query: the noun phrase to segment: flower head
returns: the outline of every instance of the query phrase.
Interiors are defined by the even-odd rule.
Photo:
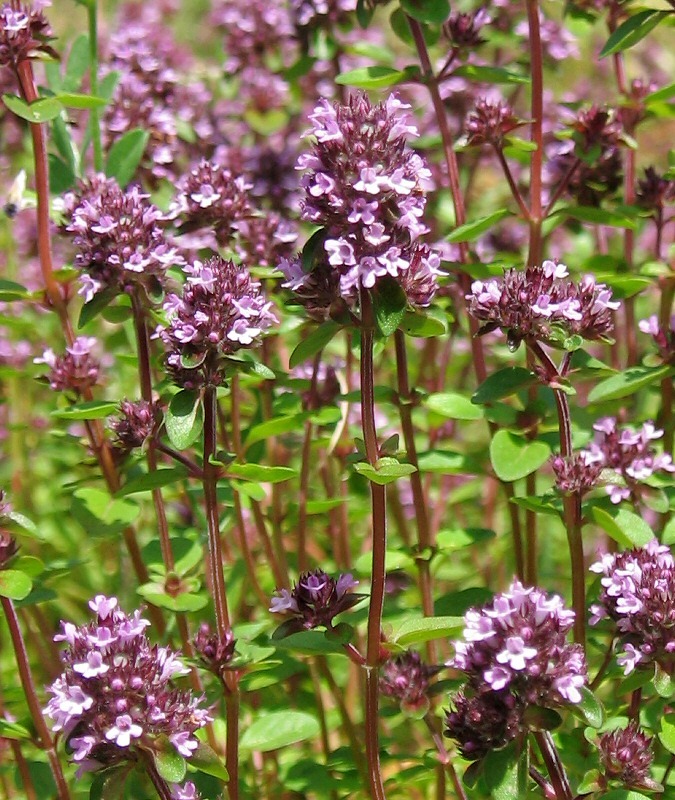
[[[44,55],[51,57],[57,57],[55,51],[49,46],[49,42],[53,37],[50,25],[40,9],[34,9],[29,5],[23,5],[16,0],[3,4],[0,8],[0,67],[11,67],[15,70],[21,62],[30,59],[36,59]]]
[[[86,770],[102,769],[125,760],[136,760],[139,749],[152,751],[160,737],[166,737],[179,754],[189,758],[198,745],[194,733],[212,719],[209,712],[200,706],[201,698],[194,698],[190,692],[173,688],[172,678],[189,672],[170,649],[150,645],[145,633],[147,623],[137,610],[131,617],[119,609],[117,599],[98,595],[89,604],[95,615],[95,621],[80,627],[67,622],[62,623],[63,632],[55,637],[55,641],[65,641],[68,647],[62,654],[63,672],[48,689],[52,697],[44,711],[53,721],[53,731],[62,732],[71,751],[73,760]]]
[[[193,641],[195,650],[201,660],[209,670],[219,677],[223,675],[234,657],[236,641],[230,629],[222,638],[216,633],[212,632],[208,623],[203,623]]]
[[[626,728],[620,728],[603,734],[599,737],[598,744],[603,772],[607,779],[618,781],[626,787],[635,788],[656,788],[655,783],[650,776],[650,769],[653,759],[652,738],[646,735],[635,722],[630,722]]]
[[[591,276],[586,276],[578,283],[570,279],[565,265],[545,260],[542,265],[529,268],[523,271],[508,269],[503,278],[486,281],[475,281],[467,298],[471,314],[485,323],[479,333],[484,333],[500,328],[507,334],[509,346],[515,350],[523,339],[529,338],[551,343],[572,335],[577,334],[589,340],[606,340],[613,329],[612,312],[619,307],[619,303],[611,299],[611,293],[604,284],[597,284]]]
[[[427,230],[421,220],[426,203],[425,186],[430,178],[430,172],[419,155],[406,146],[407,136],[417,136],[417,131],[405,112],[409,107],[392,94],[386,102],[373,106],[363,93],[351,97],[347,105],[331,104],[323,99],[310,116],[313,126],[309,133],[315,139],[311,152],[300,156],[297,167],[304,171],[301,183],[306,192],[301,217],[324,228],[314,251],[313,266],[323,272],[332,269],[338,278],[339,294],[347,303],[356,304],[361,288],[372,289],[382,279],[401,280],[412,267],[416,274],[427,276],[429,286],[434,285],[438,259],[416,241]],[[311,283],[314,270],[304,273],[298,265],[295,269],[297,279],[293,287],[302,296],[302,290]],[[427,303],[432,298],[428,287],[421,295]]]
[[[148,195],[142,194],[136,186],[124,192],[114,179],[98,175],[89,181],[83,183],[77,193],[70,194],[66,199],[66,213],[71,219],[65,230],[72,235],[77,251],[73,265],[82,271],[82,287],[80,292],[88,303],[97,293],[107,290],[130,293],[141,287],[147,292],[155,293],[162,285],[165,271],[168,267],[185,263],[176,248],[170,245],[164,235],[162,226],[164,218],[158,208],[148,202]]]
[[[125,452],[135,448],[142,447],[146,440],[154,436],[161,412],[157,405],[144,400],[133,402],[125,399],[120,402],[119,416],[110,420],[109,425],[114,434],[114,443],[116,447]]]
[[[582,450],[567,458],[559,454],[552,458],[551,463],[555,476],[557,489],[564,494],[585,494],[594,488],[599,482],[603,467],[592,458],[588,452]]]
[[[462,757],[468,760],[478,760],[492,751],[502,748],[518,735],[523,728],[522,707],[511,694],[500,692],[484,692],[472,696],[460,691],[452,699],[450,708],[446,713],[444,734],[456,741]]]
[[[182,295],[169,294],[164,306],[168,319],[167,325],[159,328],[159,334],[165,345],[167,353],[166,363],[175,382],[183,387],[192,388],[204,385],[218,385],[222,380],[225,360],[239,349],[256,346],[266,331],[276,322],[271,302],[267,301],[261,291],[259,282],[254,281],[246,268],[216,256],[205,262],[196,261],[184,268],[187,278]]]
[[[591,607],[591,625],[606,617],[613,620],[617,627],[621,652],[617,660],[624,668],[625,675],[640,667],[659,662],[670,674],[675,666],[675,564],[670,549],[655,539],[642,548],[636,548],[619,554],[606,554],[602,559],[591,566],[591,571],[601,574],[602,588],[598,603]]]
[[[467,146],[474,146],[486,144],[490,144],[499,149],[502,145],[505,137],[511,132],[526,123],[518,118],[511,107],[506,102],[493,102],[485,98],[480,98],[474,108],[467,117],[465,125]]]
[[[403,708],[410,710],[417,710],[423,708],[427,705],[430,680],[441,668],[425,664],[418,653],[413,651],[407,651],[402,654],[388,659],[382,666],[379,681],[380,692],[384,695],[399,700]]]
[[[481,29],[491,21],[489,14],[485,8],[480,8],[470,13],[464,13],[457,11],[453,11],[448,19],[442,26],[442,32],[454,48],[476,48],[487,41],[481,36]]]
[[[291,590],[281,588],[272,599],[270,612],[283,614],[289,617],[282,629],[285,635],[303,630],[324,626],[330,629],[334,617],[360,602],[364,595],[351,592],[357,583],[350,574],[342,574],[336,580],[319,569],[300,574],[298,581]]]
[[[34,359],[35,363],[44,363],[51,369],[48,378],[51,388],[56,391],[72,391],[79,395],[96,385],[99,376],[100,366],[99,361],[91,355],[98,341],[93,337],[77,337],[72,344],[67,346],[65,355],[57,356],[51,348],[44,351],[42,357]]]

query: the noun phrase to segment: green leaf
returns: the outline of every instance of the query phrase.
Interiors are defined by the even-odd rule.
[[[43,123],[51,120],[58,116],[63,109],[62,104],[54,97],[49,97],[37,100],[35,102],[28,104],[20,98],[13,95],[4,94],[3,99],[6,106],[15,114],[31,123]]]
[[[116,297],[116,289],[110,288],[101,292],[97,292],[91,300],[82,306],[78,321],[78,329],[82,329],[90,322],[98,316]]]
[[[55,97],[64,107],[82,109],[99,109],[105,107],[108,102],[106,99],[84,94],[69,92],[60,92]]]
[[[508,70],[500,67],[486,66],[467,64],[461,66],[453,71],[452,75],[490,84],[525,84],[529,83],[529,77]]]
[[[385,571],[390,572],[396,570],[414,568],[415,562],[409,553],[401,550],[387,550],[385,553]],[[370,576],[372,565],[372,556],[371,552],[363,552],[356,560],[353,565],[354,570],[361,575]]]
[[[96,773],[92,781],[89,794],[89,800],[123,800],[125,783],[133,762],[127,763]]]
[[[63,80],[63,89],[67,92],[74,92],[79,88],[86,73],[89,67],[90,59],[89,42],[87,34],[82,34],[76,38],[71,47]]]
[[[446,392],[444,393],[437,393],[429,395],[424,402],[424,405],[431,411],[442,416],[452,419],[463,420],[476,420],[482,418],[484,415],[483,409],[472,403],[470,399],[458,393],[452,392]]]
[[[48,153],[49,173],[49,183],[50,189],[53,194],[61,194],[65,192],[75,184],[76,176],[74,171],[71,166],[53,153]]]
[[[375,317],[380,331],[385,336],[389,336],[395,332],[405,317],[407,302],[406,294],[398,281],[392,277],[388,276],[379,281],[376,286],[371,292]]]
[[[76,404],[64,409],[56,410],[51,412],[51,415],[59,419],[72,420],[84,420],[99,419],[110,416],[118,411],[119,407],[118,403],[107,401],[87,401],[85,402]]]
[[[378,460],[375,466],[365,462],[356,463],[354,466],[355,471],[374,483],[381,485],[386,485],[417,471],[413,465],[400,463],[398,460],[392,457],[383,457]]]
[[[0,737],[15,740],[29,740],[32,738],[29,730],[19,723],[13,722],[0,718]]]
[[[342,646],[325,638],[323,631],[315,630],[294,633],[277,637],[276,632],[272,637],[272,643],[277,650],[286,650],[301,654],[308,655],[335,653],[344,653]]]
[[[664,19],[668,16],[670,12],[648,9],[639,12],[630,17],[618,26],[610,36],[599,54],[600,58],[606,57],[630,48],[640,41]]]
[[[160,776],[169,783],[178,783],[182,782],[185,776],[187,768],[186,760],[175,749],[168,741],[162,741],[162,750],[155,750],[153,755],[156,768]]]
[[[492,750],[485,756],[483,772],[488,789],[495,800],[521,800],[527,795],[528,777],[527,747],[523,747],[523,751],[520,755],[517,750],[517,743],[513,742],[499,750]]]
[[[671,83],[648,95],[644,100],[645,104],[648,106],[654,103],[660,103],[669,100],[675,96],[675,83]]]
[[[622,508],[611,513],[595,505],[591,510],[591,514],[595,522],[613,539],[625,548],[634,547],[642,547],[649,543],[654,537],[654,533],[644,520],[632,512]]]
[[[198,439],[202,431],[204,423],[203,403],[200,393],[194,390],[182,389],[172,399],[167,410],[164,421],[167,434],[172,445],[179,451],[186,449]]]
[[[225,781],[229,779],[228,771],[218,756],[207,743],[199,741],[199,745],[190,758],[190,765],[199,771]]]
[[[403,12],[419,22],[433,24],[439,24],[444,22],[448,17],[450,13],[450,7],[449,0],[401,0],[400,5]]]
[[[507,209],[500,209],[500,210],[466,223],[456,228],[451,234],[446,237],[447,241],[455,243],[472,241],[503,219],[508,216],[512,216],[512,212]]]
[[[363,67],[355,69],[342,73],[335,78],[335,82],[340,85],[345,85],[358,88],[369,89],[381,88],[397,84],[406,77],[406,73],[400,70],[385,66],[373,65],[374,66]]]
[[[199,589],[198,579],[189,579],[183,583],[187,584],[187,589],[176,594],[168,594],[163,583],[159,582],[149,582],[137,588],[137,593],[151,604],[175,613],[195,612],[207,607],[209,600],[206,593],[194,593],[189,589]]]
[[[12,302],[12,301],[25,299],[29,294],[28,290],[23,286],[10,280],[0,279],[0,301],[5,302]]]
[[[107,491],[91,487],[79,487],[73,494],[72,512],[86,529],[92,527],[96,528],[96,533],[112,533],[121,530],[134,521],[140,512],[140,508],[134,501],[123,499],[113,498]]]
[[[431,338],[443,335],[447,333],[448,329],[447,319],[439,316],[434,316],[433,310],[428,310],[425,314],[417,311],[406,311],[400,327],[406,334],[412,337]]]
[[[571,705],[570,708],[581,717],[587,724],[596,729],[600,728],[603,725],[605,716],[603,706],[596,698],[591,690],[584,685],[580,690],[583,699],[580,703]]]
[[[319,736],[320,728],[318,720],[310,714],[289,709],[283,711],[263,713],[243,732],[240,741],[240,750],[245,751],[269,752],[301,741],[314,739]]]
[[[499,430],[495,435],[490,444],[490,456],[493,469],[500,480],[511,482],[524,477],[535,471],[545,463],[551,454],[549,445],[541,441],[531,441],[506,430]]]
[[[566,206],[555,211],[551,216],[562,215],[584,222],[634,230],[638,227],[637,221],[630,217],[624,214],[595,206]]]
[[[659,696],[665,699],[670,699],[675,693],[675,681],[672,676],[657,663],[655,670],[654,681],[654,687]]]
[[[445,451],[433,450],[420,453],[418,459],[418,465],[420,472],[433,472],[443,474],[452,474],[465,472],[467,467],[467,462],[466,458],[463,454],[452,451]]]
[[[439,551],[444,552],[452,552],[476,544],[482,543],[494,538],[496,534],[493,530],[484,528],[476,528],[470,527],[461,529],[443,529],[438,532],[437,537],[437,546]]]
[[[395,627],[390,639],[395,644],[406,648],[420,643],[441,638],[451,638],[461,633],[465,626],[464,617],[446,616],[406,619]]]
[[[227,468],[228,475],[248,481],[268,483],[279,483],[289,480],[297,475],[297,470],[289,467],[274,466],[246,463],[248,464],[230,464]]]
[[[30,593],[32,586],[31,578],[22,571],[11,569],[0,570],[0,596],[15,600],[20,600],[26,597]]]
[[[661,728],[658,737],[661,743],[670,753],[675,754],[675,713],[669,713],[661,718]]]
[[[622,398],[634,393],[641,389],[657,383],[675,374],[675,370],[666,364],[656,368],[637,366],[628,368],[621,372],[607,378],[599,383],[589,392],[588,399],[589,403],[603,402]]]
[[[112,145],[108,154],[105,172],[107,177],[115,178],[120,186],[124,187],[132,180],[144,154],[149,137],[149,132],[139,129],[135,129],[126,133]]]
[[[325,347],[334,337],[341,328],[336,322],[329,320],[319,326],[296,346],[291,354],[289,361],[289,367],[292,369],[312,357],[325,348]]]
[[[118,497],[122,497],[133,494],[145,492],[175,483],[185,478],[187,474],[186,470],[180,466],[175,468],[161,468],[149,473],[145,473],[137,477],[130,480],[116,493]]]

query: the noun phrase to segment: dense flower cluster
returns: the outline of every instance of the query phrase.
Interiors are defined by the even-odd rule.
[[[301,574],[298,581],[291,590],[281,588],[271,602],[270,611],[291,617],[283,625],[283,631],[286,635],[306,629],[312,629],[319,626],[332,627],[333,618],[360,602],[364,595],[351,592],[358,583],[349,573],[343,574],[336,580],[319,569]]]
[[[590,491],[598,484],[603,468],[602,464],[595,461],[589,452],[583,450],[566,458],[559,454],[552,458],[551,463],[554,472],[556,483],[556,487],[562,494],[577,494],[582,495]]]
[[[671,675],[675,666],[675,564],[670,549],[655,539],[644,547],[616,554],[606,553],[602,559],[591,566],[592,571],[602,575],[601,581],[602,589],[598,603],[591,607],[591,624],[595,624],[602,619],[609,618],[615,622],[619,633],[619,641],[622,651],[617,659],[627,675],[640,666],[658,663]]]
[[[414,651],[407,651],[399,655],[388,659],[381,667],[379,682],[379,687],[382,694],[395,699],[399,701],[404,709],[413,711],[424,708],[427,704],[431,678],[439,672],[440,667],[432,666],[424,663],[418,653]]]
[[[52,57],[57,57],[56,53],[48,44],[53,37],[50,25],[41,10],[32,8],[28,5],[23,5],[16,1],[3,4],[0,10],[0,67],[9,67],[16,69],[19,63],[26,60],[39,58],[42,54]]]
[[[237,222],[254,214],[247,192],[251,187],[241,175],[236,176],[229,168],[208,160],[203,160],[179,182],[177,194],[172,203],[169,215],[172,219],[178,219],[183,230],[213,228],[218,244],[223,245],[229,243],[233,237]]]
[[[605,778],[619,782],[627,787],[652,789],[657,788],[650,776],[650,769],[654,755],[652,747],[652,738],[646,735],[635,722],[631,722],[626,728],[621,728],[604,733],[599,737],[598,744],[602,769]]]
[[[580,111],[570,126],[570,138],[556,145],[547,165],[548,182],[555,184],[566,179],[566,190],[581,206],[598,206],[604,198],[612,194],[622,185],[622,160],[620,150],[622,130],[617,116],[608,110],[593,106],[589,109]]]
[[[499,743],[503,745],[519,731],[526,729],[525,711],[530,705],[548,708],[582,701],[581,689],[587,682],[585,659],[580,645],[567,643],[566,636],[573,624],[574,612],[565,608],[559,595],[549,597],[539,588],[525,588],[515,580],[508,592],[495,596],[493,602],[480,609],[470,609],[465,616],[464,640],[455,643],[455,658],[448,664],[466,673],[468,680],[467,691],[455,697],[454,708],[446,717],[447,735],[457,740],[462,752],[475,759]]]
[[[135,185],[124,192],[114,179],[108,179],[99,174],[90,181],[83,183],[78,192],[66,197],[66,212],[71,218],[65,230],[72,234],[77,251],[73,265],[82,271],[80,292],[88,303],[97,293],[110,289],[118,293],[134,291],[139,286],[152,293],[161,287],[165,271],[170,266],[183,264],[183,260],[176,248],[167,243],[162,227],[163,215]]]
[[[664,207],[668,204],[675,202],[675,179],[669,179],[658,174],[654,168],[650,166],[645,169],[644,178],[639,180],[636,195],[636,199],[640,205],[653,211],[662,212]]]
[[[71,345],[67,346],[65,354],[58,357],[51,348],[46,349],[42,356],[34,359],[34,363],[44,363],[51,369],[48,378],[51,388],[56,391],[72,391],[80,395],[95,385],[98,379],[100,370],[100,362],[91,354],[97,343],[96,337],[77,337]]]
[[[358,0],[290,0],[291,11],[296,25],[301,27],[313,25],[319,23],[332,26],[344,21],[348,15],[356,10]]]
[[[98,595],[88,604],[96,616],[95,622],[79,627],[69,622],[62,622],[62,632],[53,638],[69,645],[62,655],[64,671],[48,689],[52,697],[44,711],[53,721],[54,732],[62,732],[72,753],[73,760],[85,771],[93,771],[136,758],[140,749],[151,753],[165,736],[180,755],[188,759],[199,746],[194,734],[212,719],[207,709],[200,708],[201,699],[193,697],[190,692],[176,689],[170,684],[173,677],[189,672],[169,648],[151,646],[144,632],[148,623],[137,611],[130,617],[118,608],[117,598]]]
[[[470,314],[485,323],[479,333],[486,333],[499,328],[507,334],[509,345],[514,351],[524,339],[538,340],[550,343],[575,334],[589,340],[606,340],[613,329],[612,312],[619,307],[619,303],[611,300],[611,291],[603,284],[597,284],[592,276],[586,276],[579,282],[572,281],[564,264],[544,261],[542,265],[523,270],[509,269],[502,278],[473,282],[468,298]]]
[[[670,454],[663,453],[658,454],[650,443],[663,437],[663,431],[656,429],[653,423],[647,422],[637,431],[619,427],[615,418],[608,417],[598,420],[593,426],[597,436],[588,450],[584,451],[587,461],[615,471],[622,478],[623,484],[611,483],[606,487],[611,500],[615,504],[639,494],[640,484],[658,471],[675,472],[675,465]]]
[[[181,296],[170,294],[164,305],[168,318],[167,324],[157,330],[167,349],[167,365],[175,382],[187,389],[209,384],[218,385],[222,380],[223,359],[240,349],[257,345],[263,335],[276,321],[271,306],[262,293],[259,282],[254,281],[246,268],[216,256],[205,262],[196,261],[183,269],[188,276]]]
[[[195,651],[208,670],[221,678],[227,669],[235,654],[236,641],[231,630],[227,631],[223,637],[212,631],[208,623],[202,623],[193,641]]]
[[[211,98],[209,91],[201,82],[190,79],[191,55],[180,46],[166,24],[166,16],[159,5],[148,3],[127,3],[121,5],[118,29],[111,35],[107,68],[119,75],[112,102],[107,107],[102,127],[108,145],[129,131],[140,129],[150,134],[142,163],[143,171],[151,178],[167,178],[174,180],[179,171],[175,162],[194,158],[203,148],[202,144],[213,139],[214,127],[209,109]],[[181,133],[187,126],[195,132],[197,141],[191,145]]]
[[[400,282],[411,269],[416,273],[415,285],[432,291],[418,292],[415,301],[423,305],[430,303],[435,287],[435,275],[440,264],[440,258],[417,241],[427,230],[421,219],[426,205],[425,189],[430,173],[423,160],[406,145],[406,137],[417,135],[417,130],[404,112],[409,107],[392,94],[385,103],[373,106],[363,94],[351,96],[347,105],[331,104],[323,99],[310,116],[313,126],[309,133],[314,139],[312,151],[302,155],[298,161],[298,168],[305,171],[301,181],[306,193],[302,209],[302,218],[323,228],[322,238],[316,249],[314,261],[317,266],[331,267],[339,277],[339,294],[350,303],[356,302],[361,288],[372,289],[380,279],[390,275]],[[311,272],[304,274],[299,263],[281,265],[291,287],[302,295],[307,284],[313,281]]]
[[[156,430],[160,415],[160,410],[155,404],[144,400],[133,402],[125,399],[120,402],[119,416],[110,420],[109,425],[114,434],[114,444],[124,452],[135,448],[142,447],[146,440],[152,437]]]
[[[480,98],[473,109],[468,115],[465,123],[466,141],[466,146],[474,146],[489,144],[497,148],[501,148],[507,135],[525,123],[517,117],[510,105],[499,101],[494,102],[484,98]]]
[[[491,22],[489,14],[485,8],[480,8],[473,12],[465,13],[458,11],[453,11],[448,19],[442,26],[442,33],[449,41],[452,47],[457,49],[477,47],[487,41],[481,35],[482,28]]]

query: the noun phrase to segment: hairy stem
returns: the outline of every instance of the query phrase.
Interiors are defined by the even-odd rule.
[[[557,800],[574,800],[567,776],[554,743],[549,732],[538,731],[533,734],[536,740],[548,772],[551,783]]]
[[[98,68],[99,64],[98,51],[98,0],[89,0],[86,4],[88,19],[89,53],[89,78],[91,95],[97,98],[99,89],[98,80]],[[93,149],[93,159],[94,169],[97,174],[103,172],[103,157],[101,140],[100,117],[98,108],[92,106],[89,117]]]
[[[530,164],[530,209],[529,213],[530,229],[528,260],[528,266],[540,264],[542,255],[542,230],[543,212],[542,208],[543,140],[543,52],[541,38],[539,8],[538,0],[526,0],[530,53],[531,93],[531,117],[530,136],[535,148],[532,152]]]
[[[70,794],[55,748],[54,742],[43,715],[36,691],[25,645],[14,606],[12,600],[0,595],[0,600],[7,622],[17,663],[19,676],[33,722],[39,738],[40,744],[47,756],[50,768],[56,784],[58,800],[70,800]]]
[[[365,709],[366,747],[371,794],[374,800],[384,800],[385,796],[380,769],[379,751],[379,672],[382,612],[384,603],[385,582],[386,520],[385,487],[370,481],[372,513],[372,552],[371,591],[368,617],[366,659],[366,705]],[[367,460],[372,466],[376,465],[379,456],[375,420],[373,348],[375,323],[371,299],[366,289],[361,294],[361,408],[363,432]]]

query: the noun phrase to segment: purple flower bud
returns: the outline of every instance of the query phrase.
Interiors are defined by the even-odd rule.
[[[412,711],[422,709],[427,704],[430,679],[440,671],[441,667],[431,666],[424,663],[418,653],[413,651],[407,651],[402,654],[388,659],[381,667],[379,685],[381,693],[399,701],[404,709]]]
[[[110,420],[109,425],[114,434],[114,443],[123,453],[135,448],[142,447],[146,440],[150,438],[155,434],[161,413],[157,405],[144,400],[134,402],[124,399],[120,404],[120,416]]]
[[[193,641],[195,650],[202,661],[209,670],[221,678],[234,657],[236,641],[231,631],[227,631],[226,635],[221,638],[217,633],[213,633],[207,623],[203,623]]]
[[[77,337],[72,345],[66,347],[66,353],[62,356],[57,356],[51,348],[45,350],[41,358],[35,358],[34,363],[43,363],[50,367],[50,372],[48,378],[51,388],[56,391],[71,391],[79,395],[96,385],[99,375],[100,366],[99,361],[92,356],[92,352],[97,343],[95,337]]]
[[[0,10],[0,67],[10,67],[16,70],[19,64],[26,60],[40,58],[43,53],[53,58],[58,58],[57,54],[49,45],[49,41],[53,38],[51,27],[41,11],[15,1],[3,4]]]
[[[598,745],[600,752],[600,760],[605,777],[610,780],[618,781],[628,788],[656,788],[655,783],[650,777],[650,769],[654,756],[652,748],[652,738],[641,731],[635,722],[631,722],[627,727],[602,734],[599,738]]]

